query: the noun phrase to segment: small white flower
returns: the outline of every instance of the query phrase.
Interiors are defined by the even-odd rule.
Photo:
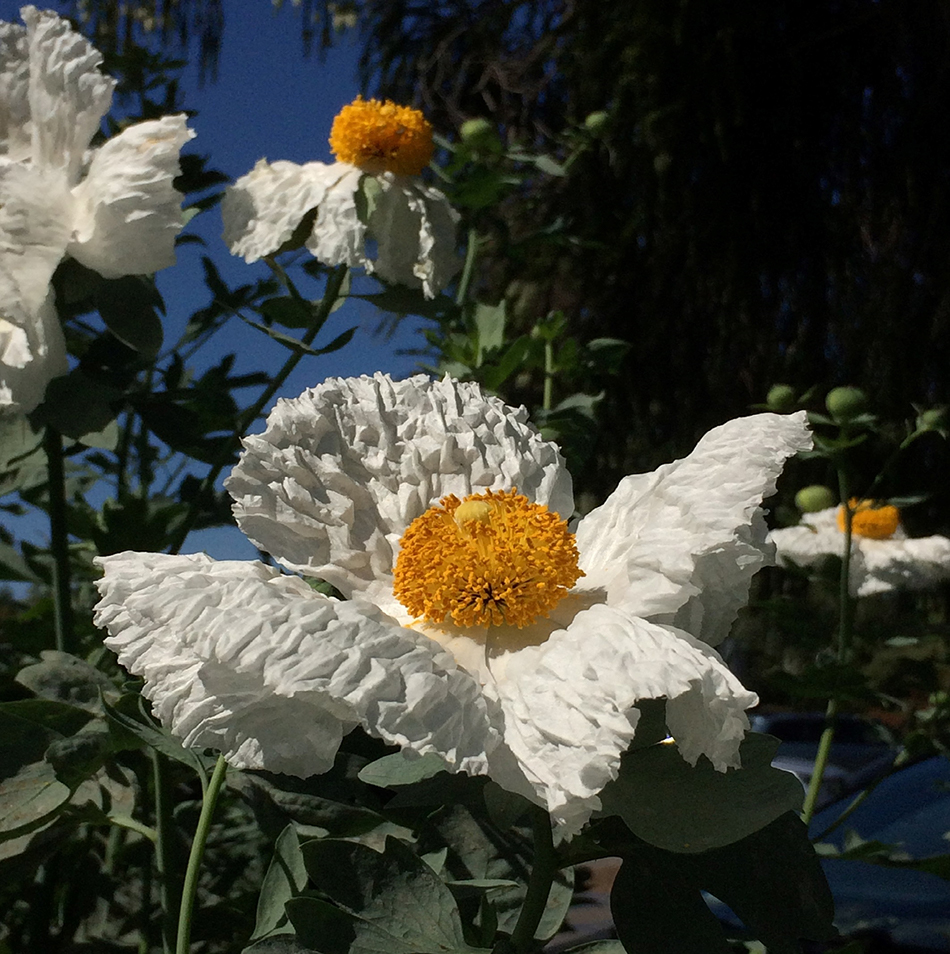
[[[902,589],[925,589],[950,578],[950,538],[935,536],[909,539],[899,524],[896,507],[868,508],[857,512],[852,533],[852,547],[849,571],[849,588],[851,595],[860,597]],[[801,566],[812,566],[828,556],[843,556],[844,540],[838,506],[803,515],[800,525],[771,531],[770,538],[776,548],[780,564],[792,563]],[[873,530],[878,538],[862,533],[861,517],[892,510],[891,525],[883,531]]]
[[[102,55],[57,15],[28,6],[20,11],[26,27],[0,21],[0,285],[4,296],[0,311],[0,407],[27,412],[38,404],[49,379],[67,370],[64,341],[50,298],[50,278],[66,254],[107,278],[153,272],[174,263],[174,240],[183,223],[179,195],[172,186],[182,145],[193,136],[182,114],[136,124],[93,150],[88,147],[111,103],[115,80],[99,72]]]
[[[613,776],[637,729],[639,700],[666,698],[666,722],[684,758],[693,764],[703,754],[721,771],[738,764],[738,746],[749,724],[744,711],[757,701],[728,670],[712,646],[724,637],[768,551],[760,502],[771,490],[786,458],[811,444],[804,417],[766,414],[735,420],[707,434],[690,456],[645,475],[626,477],[605,504],[580,521],[575,546],[562,522],[573,510],[571,481],[558,450],[527,423],[525,408],[513,409],[469,383],[415,377],[399,383],[379,374],[372,378],[332,379],[293,400],[278,401],[263,434],[251,437],[227,484],[241,529],[290,570],[329,581],[349,599],[339,602],[317,594],[301,579],[257,563],[216,562],[202,555],[178,556],[127,552],[104,558],[97,617],[121,663],[142,677],[159,718],[189,745],[216,747],[236,766],[305,775],[329,768],[343,734],[357,725],[414,756],[434,753],[448,770],[486,775],[548,809],[566,834],[576,832],[600,805],[598,793]],[[421,584],[424,593],[449,578],[460,583],[452,618],[411,612],[397,598]],[[574,583],[545,616],[518,618],[519,611],[554,585],[521,565],[540,566],[548,559]],[[466,552],[482,562],[469,574]],[[482,624],[461,625],[473,613]],[[461,552],[461,573],[450,563]]]
[[[339,161],[333,164],[259,160],[254,169],[228,189],[222,204],[223,237],[230,250],[250,263],[279,251],[310,214],[314,218],[302,243],[322,263],[329,265],[359,266],[389,282],[422,289],[426,297],[435,297],[459,269],[454,245],[458,216],[440,191],[424,185],[417,177],[432,155],[431,128],[418,111],[390,103],[359,99],[342,110],[335,121],[330,142]],[[367,243],[375,243],[375,255]]]

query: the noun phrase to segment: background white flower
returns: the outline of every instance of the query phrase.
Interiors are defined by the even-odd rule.
[[[484,774],[546,807],[567,834],[578,830],[599,805],[598,793],[615,774],[637,728],[639,699],[665,698],[667,723],[685,759],[694,762],[703,754],[721,771],[738,764],[738,745],[749,724],[744,712],[757,698],[741,686],[709,644],[722,638],[768,550],[758,504],[772,489],[786,457],[811,444],[804,417],[767,414],[736,420],[707,434],[691,456],[650,474],[626,478],[607,502],[581,521],[576,538],[585,575],[550,615],[526,627],[461,628],[415,621],[393,596],[393,569],[401,537],[410,523],[443,497],[512,488],[567,518],[573,510],[570,479],[559,452],[527,423],[525,410],[510,408],[472,384],[416,377],[399,383],[379,374],[372,378],[333,379],[275,407],[264,433],[250,438],[227,484],[241,529],[289,569],[330,581],[350,599],[340,603],[320,596],[300,580],[259,564],[217,563],[206,557],[125,553],[104,558],[97,618],[122,663],[146,679],[145,690],[164,722],[191,744],[218,747],[233,764],[305,775],[330,765],[342,734],[355,724],[415,755],[435,753],[449,770]]]
[[[899,526],[889,539],[874,539],[856,534],[852,538],[852,551],[849,572],[849,588],[852,596],[866,596],[898,589],[924,589],[950,578],[950,540],[942,535],[910,539]],[[810,567],[830,555],[843,556],[845,538],[838,524],[838,507],[833,507],[812,513],[803,514],[800,525],[771,531],[770,538],[775,545],[780,563],[791,563]]]
[[[60,16],[28,6],[20,11],[26,27],[0,21],[0,285],[5,293],[0,309],[0,406],[27,412],[38,404],[48,379],[66,371],[65,346],[52,307],[49,284],[58,263],[68,254],[107,278],[153,272],[174,263],[174,240],[183,223],[179,195],[172,186],[182,145],[193,136],[183,114],[135,124],[97,148],[88,147],[111,103],[115,80],[98,72],[103,57]]]
[[[254,169],[228,189],[222,204],[223,237],[233,254],[242,255],[249,264],[281,249],[302,225],[307,234],[296,237],[318,260],[328,265],[359,266],[389,282],[422,289],[426,297],[435,297],[459,269],[455,248],[458,215],[441,192],[423,184],[418,175],[431,156],[431,131],[418,111],[383,102],[358,100],[341,111],[334,126],[336,155],[343,160],[330,164],[259,160]],[[347,124],[346,117],[354,109],[360,122]],[[405,133],[417,130],[421,135],[403,143]],[[418,142],[424,132],[428,139],[428,148]],[[337,132],[342,118],[344,135]]]

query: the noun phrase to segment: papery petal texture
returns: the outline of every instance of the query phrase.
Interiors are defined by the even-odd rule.
[[[0,411],[27,414],[41,403],[47,385],[52,378],[66,373],[68,365],[64,338],[50,293],[35,312],[27,311],[15,282],[0,269]]]
[[[516,487],[523,493],[567,518],[573,509],[570,477],[556,445],[543,440],[528,423],[525,409],[511,409],[496,398],[483,395],[478,385],[418,376],[397,382],[379,373],[372,378],[330,379],[295,399],[278,401],[263,434],[245,439],[242,457],[225,484],[235,501],[233,510],[240,527],[255,543],[291,568],[329,581],[346,595],[364,595],[396,615],[402,610],[392,597],[392,573],[400,538],[410,523],[443,497]]]
[[[51,278],[62,257],[70,238],[74,202],[65,179],[58,171],[21,163],[0,162],[0,245],[1,267],[11,274],[19,287],[26,311],[35,311],[47,297]]]
[[[749,724],[744,710],[757,702],[756,696],[742,687],[714,650],[684,633],[640,619],[620,609],[599,604],[580,612],[568,628],[553,633],[545,643],[506,655],[493,663],[498,678],[485,691],[497,696],[505,717],[504,741],[534,792],[567,834],[575,833],[600,806],[599,792],[619,772],[620,758],[634,737],[639,714],[634,704],[644,699],[667,699],[667,723],[685,759],[693,764],[703,754],[720,770],[738,765],[738,746]],[[497,780],[515,789],[517,780],[500,777],[497,770],[492,773]]]
[[[319,207],[310,235],[304,244],[317,260],[332,266],[340,265],[372,267],[364,244],[367,230],[359,215],[356,196],[364,173],[358,169],[341,162],[327,167],[333,174],[334,180],[328,189],[325,199]]]
[[[458,215],[441,192],[415,183],[411,178],[385,173],[377,177],[381,190],[368,223],[369,234],[377,240],[377,257],[372,266],[372,272],[392,283],[421,288],[426,297],[432,298],[445,287],[458,270],[459,264],[455,251]]]
[[[652,473],[625,477],[605,504],[588,514],[577,527],[577,542],[586,576],[579,588],[602,591],[609,605],[622,607],[638,616],[673,622],[714,646],[725,637],[747,594],[752,575],[772,556],[759,503],[772,492],[786,458],[812,445],[804,414],[787,415],[763,414],[734,420],[709,432],[687,458],[662,466]]]
[[[849,590],[853,596],[867,596],[899,589],[925,589],[950,578],[950,539],[942,536],[907,538],[901,527],[892,538],[879,540],[853,535],[849,574]],[[770,539],[776,548],[780,563],[793,563],[800,566],[811,566],[830,556],[843,556],[845,536],[837,526],[837,506],[813,513],[804,514],[798,526],[778,529],[771,532]]]
[[[98,71],[103,56],[84,38],[73,30],[69,22],[50,11],[39,11],[30,5],[22,9],[21,15],[27,26],[30,71],[29,102],[32,121],[32,159],[38,165],[62,170],[70,184],[78,181],[85,151],[110,105],[116,81]]]
[[[449,771],[486,772],[488,755],[499,736],[478,685],[437,644],[394,623],[369,604],[358,601],[340,602],[318,595],[302,581],[259,563],[219,562],[202,555],[184,556],[126,552],[97,560],[104,568],[95,622],[110,632],[106,642],[125,667],[145,678],[144,695],[153,701],[156,714],[186,745],[219,749],[233,765],[305,776],[330,769],[343,734],[359,724],[386,741],[422,755],[436,754]]]
[[[26,29],[18,25],[0,21],[0,156],[19,162],[29,158],[32,146],[32,126],[29,103],[29,52]]]
[[[312,215],[313,220],[307,235],[296,237],[322,264],[359,266],[387,281],[421,289],[426,297],[435,297],[460,268],[455,250],[458,216],[443,194],[410,177],[385,172],[373,175],[345,162],[300,164],[284,161],[269,163],[263,159],[227,191],[222,205],[223,237],[231,252],[251,262],[277,252]],[[375,184],[373,200],[361,216],[359,198],[364,177]],[[375,242],[375,257],[366,243]]]
[[[95,151],[85,177],[75,188],[74,231],[66,252],[107,279],[132,274],[149,274],[175,264],[175,240],[183,225],[180,194],[172,185],[179,172],[179,153],[184,144],[195,135],[186,125],[184,114],[136,124],[110,139]]]
[[[327,195],[327,190],[338,182],[342,172],[318,161],[301,165],[286,161],[268,162],[261,158],[251,172],[237,180],[226,192],[222,202],[223,238],[232,253],[243,257],[248,264],[274,253],[289,240],[306,215],[321,206]]]

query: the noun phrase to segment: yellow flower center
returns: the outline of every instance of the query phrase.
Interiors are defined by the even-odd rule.
[[[418,175],[430,161],[434,150],[431,126],[419,110],[395,104],[391,101],[367,100],[359,98],[343,108],[333,121],[329,142],[336,159],[372,173],[387,171],[402,175]]]
[[[514,490],[469,495],[463,502],[451,494],[413,521],[400,541],[401,548],[394,572],[394,595],[414,616],[439,625],[448,617],[457,626],[465,627],[507,624],[522,628],[550,612],[584,573],[578,568],[578,550],[565,521],[542,505],[534,504]]]
[[[852,531],[854,535],[880,540],[890,538],[898,529],[900,517],[898,508],[890,505],[880,505],[874,501],[851,498],[848,503],[852,513]],[[843,533],[845,529],[845,515],[843,506],[838,508],[837,519],[837,526]]]

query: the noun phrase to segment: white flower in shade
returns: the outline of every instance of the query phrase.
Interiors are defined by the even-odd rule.
[[[227,190],[222,206],[224,239],[230,250],[250,263],[276,252],[293,238],[326,265],[360,266],[388,282],[422,289],[426,297],[435,297],[459,269],[454,243],[458,216],[440,191],[424,185],[418,177],[433,153],[432,129],[419,111],[390,102],[358,99],[341,110],[332,127],[330,143],[338,162],[331,164],[260,160],[253,170]]]
[[[693,764],[703,754],[721,771],[738,764],[738,746],[749,724],[744,711],[757,701],[728,670],[712,646],[724,637],[768,551],[760,500],[771,491],[786,458],[811,444],[803,416],[764,414],[733,421],[708,433],[690,456],[645,475],[626,477],[605,504],[581,520],[575,537],[564,522],[573,512],[571,481],[557,448],[527,424],[525,409],[513,409],[469,383],[415,377],[398,383],[378,373],[374,378],[332,379],[294,399],[278,401],[263,433],[246,439],[242,457],[227,481],[238,523],[251,539],[292,571],[331,582],[349,599],[339,602],[314,592],[305,581],[259,563],[217,562],[203,555],[177,556],[128,552],[104,558],[96,617],[123,666],[142,676],[158,717],[189,745],[218,748],[235,765],[305,776],[329,769],[343,734],[357,725],[414,756],[434,754],[448,771],[486,774],[548,809],[565,833],[576,832],[599,806],[598,792],[614,777],[637,728],[639,700],[666,698],[666,722],[684,758]]]
[[[0,295],[0,407],[27,412],[38,404],[49,379],[67,370],[65,347],[50,293],[50,278],[66,254],[107,278],[153,272],[174,263],[174,240],[183,223],[179,195],[172,186],[182,145],[193,136],[181,114],[134,125],[95,148],[88,147],[111,103],[115,80],[99,72],[102,55],[57,15],[27,6],[20,11],[26,27],[0,21]]]
[[[852,545],[849,569],[849,590],[853,596],[865,596],[901,589],[925,589],[950,578],[950,540],[942,535],[909,539],[900,524],[898,508],[869,501],[852,500]],[[775,545],[780,563],[811,566],[832,555],[841,557],[844,552],[844,518],[841,506],[803,514],[800,525],[771,531],[770,538]]]

